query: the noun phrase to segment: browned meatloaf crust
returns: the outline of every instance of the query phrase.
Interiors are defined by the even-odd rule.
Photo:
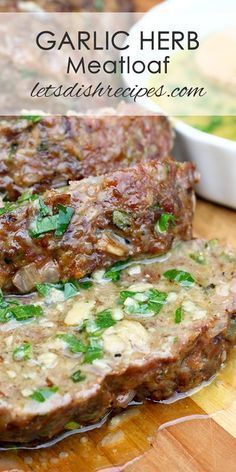
[[[19,0],[0,0],[0,12],[23,11],[29,11],[26,4],[30,4],[30,10],[33,11],[33,4],[35,4],[35,11],[37,11],[37,7],[39,7],[46,11],[57,12],[75,12],[79,11],[100,12],[106,11],[110,12],[120,12],[124,11],[128,12],[133,10],[133,0]]]
[[[80,278],[99,268],[104,267],[116,261],[147,253],[155,255],[164,253],[170,249],[174,239],[191,239],[191,227],[195,201],[193,187],[197,177],[194,167],[191,163],[178,163],[167,158],[164,162],[151,161],[96,178],[93,177],[72,183],[65,191],[48,191],[41,197],[29,202],[8,203],[0,212],[0,286],[6,289],[13,285],[23,292],[31,289],[36,281],[54,282],[60,279]],[[164,227],[158,228],[159,218],[164,218]]]
[[[42,192],[50,188],[55,188],[67,185],[69,180],[76,180],[93,175],[95,176],[110,172],[137,163],[141,160],[157,159],[161,160],[169,154],[172,148],[172,132],[170,122],[163,116],[119,116],[119,109],[115,112],[110,110],[113,115],[104,116],[58,117],[31,118],[25,119],[13,118],[0,120],[0,191],[4,193],[8,199],[13,200],[26,190],[31,189],[35,192]],[[126,111],[132,110],[132,106],[125,105]]]
[[[84,425],[98,421],[110,408],[123,407],[135,396],[139,398],[148,397],[157,400],[167,398],[175,392],[183,392],[210,378],[226,359],[228,334],[231,316],[236,313],[236,255],[212,242],[194,240],[177,245],[160,260],[129,262],[120,273],[120,280],[112,281],[104,278],[100,272],[93,275],[91,288],[82,289],[72,298],[63,301],[62,291],[54,289],[44,297],[33,294],[29,297],[18,298],[18,303],[41,305],[43,312],[42,316],[23,321],[8,316],[0,325],[1,362],[0,367],[0,440],[26,442],[36,439],[51,437],[67,428],[68,422],[72,421]],[[169,277],[170,273],[176,277]]]

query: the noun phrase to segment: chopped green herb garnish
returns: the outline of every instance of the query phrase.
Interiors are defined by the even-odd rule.
[[[71,334],[68,334],[64,333],[66,334],[61,334],[57,335],[57,337],[67,343],[69,349],[72,353],[76,353],[80,352],[85,353],[87,350],[87,346],[82,342],[75,336]]]
[[[222,117],[218,116],[213,116],[209,121],[209,122],[202,124],[203,123],[199,123],[193,126],[200,130],[208,133],[212,133],[216,128],[222,124]]]
[[[37,218],[31,225],[29,231],[30,236],[33,238],[37,238],[46,233],[52,231],[56,230],[58,221],[58,215],[52,215],[54,216],[50,216],[42,218]]]
[[[23,361],[30,359],[31,355],[31,351],[32,347],[30,343],[25,343],[21,345],[16,347],[13,352],[13,359],[17,361]]]
[[[21,194],[18,199],[16,203],[18,204],[21,203],[29,202],[37,200],[39,197],[39,195],[37,194],[33,194],[30,192],[25,192]]]
[[[195,284],[195,279],[193,278],[191,274],[185,271],[176,269],[171,269],[167,271],[162,275],[165,277],[165,278],[171,281],[174,281],[184,287],[190,287],[194,282]]]
[[[68,282],[64,284],[64,296],[65,300],[66,300],[78,294],[78,290],[75,285],[71,282]]]
[[[42,283],[43,284],[36,284],[36,286],[35,286],[39,294],[45,297],[45,296],[49,295],[50,291],[54,288],[58,290],[60,290],[60,287],[57,286],[57,284]]]
[[[4,206],[0,208],[0,216],[15,210],[20,207],[23,203],[36,200],[38,197],[38,195],[37,194],[33,194],[29,192],[25,192],[20,196],[16,202],[6,202]]]
[[[79,429],[81,427],[80,424],[74,421],[73,421],[66,423],[64,427],[65,430],[71,431],[77,429]]]
[[[108,279],[112,280],[113,282],[120,281],[121,271],[127,267],[127,263],[129,262],[129,259],[124,260],[126,261],[119,261],[115,263],[115,264],[108,268],[104,275],[105,278]]]
[[[84,380],[85,380],[86,377],[84,373],[83,375],[79,369],[78,371],[74,372],[71,376],[72,381],[75,383],[80,382]]]
[[[124,303],[125,311],[131,314],[149,315],[153,316],[159,313],[166,302],[168,294],[164,292],[161,292],[154,288],[148,290],[143,292],[139,292],[125,291],[120,292],[120,301]]]
[[[111,310],[107,309],[108,310],[104,310],[96,314],[95,322],[98,328],[101,329],[106,329],[116,324],[116,321],[112,318],[112,314]]]
[[[166,301],[168,295],[166,294],[168,293],[158,291],[157,289],[153,288],[148,291],[149,298],[148,301],[148,308],[152,310],[157,314],[158,314]]]
[[[112,220],[114,225],[116,225],[119,229],[124,230],[130,227],[131,225],[131,218],[129,214],[127,212],[118,210],[114,210],[112,216]]]
[[[81,279],[77,281],[76,282],[77,286],[82,289],[86,290],[92,287],[93,283],[91,280],[87,279]]]
[[[55,236],[58,237],[62,236],[67,229],[74,213],[74,209],[70,207],[66,207],[62,205],[58,205],[57,208],[59,212],[55,215],[43,216],[45,213],[48,215],[48,208],[41,200],[40,207],[40,215],[36,219],[31,225],[29,229],[29,233],[32,238],[37,238],[46,233],[51,231],[55,231]]]
[[[20,305],[12,307],[11,308],[11,312],[16,320],[21,321],[29,319],[34,317],[38,317],[43,315],[43,311],[41,307],[36,305]]]
[[[39,201],[39,207],[41,216],[43,217],[47,216],[52,215],[52,211],[50,207],[47,206],[44,202],[40,196]]]
[[[206,242],[205,245],[206,248],[210,248],[211,249],[217,246],[218,246],[219,242],[218,239],[214,238],[216,239],[212,239]]]
[[[26,120],[32,123],[33,124],[38,123],[40,120],[41,122],[42,116],[36,115],[22,115],[22,117],[21,118]]]
[[[55,232],[55,236],[59,236],[58,237],[63,235],[67,229],[69,225],[71,220],[74,213],[74,209],[70,207],[66,207],[62,205],[58,205],[57,207],[59,211],[58,216],[58,220],[57,227]]]
[[[39,389],[34,391],[29,397],[30,398],[38,402],[43,403],[59,390],[59,388],[57,387],[42,387],[44,388],[39,388]]]
[[[78,294],[79,290],[76,282],[68,281],[68,282],[48,283],[40,284],[36,284],[36,288],[40,295],[44,296],[48,296],[50,293],[52,289],[58,290],[64,292],[64,299],[66,300]]]
[[[170,223],[171,223],[174,225],[176,225],[176,221],[174,215],[173,215],[169,213],[162,213],[158,221],[155,225],[155,231],[158,233],[164,233],[168,231]]]
[[[236,255],[231,254],[227,253],[224,250],[222,253],[221,251],[220,257],[222,257],[225,261],[230,262],[236,262]]]
[[[103,351],[101,347],[97,346],[89,346],[84,356],[84,360],[83,363],[91,363],[95,360],[97,359],[101,359],[103,356]]]
[[[96,359],[100,359],[103,355],[102,344],[102,340],[97,337],[97,333],[91,332],[91,336],[88,336],[88,344],[85,344],[81,341],[75,336],[71,334],[61,334],[57,335],[57,337],[67,343],[69,350],[73,353],[77,353],[82,352],[84,355],[83,363],[92,363]],[[83,327],[83,329],[86,328],[86,323]],[[100,332],[99,335],[100,337]]]
[[[180,323],[182,320],[182,307],[180,307],[176,309],[175,314],[174,320],[176,324]]]
[[[5,300],[1,298],[0,305],[0,323],[5,323],[12,319],[16,319],[18,321],[24,321],[29,319],[38,317],[43,315],[43,311],[41,307],[37,305],[20,305],[17,301],[13,300]]]
[[[134,297],[135,293],[139,293],[137,292],[130,291],[124,290],[126,291],[121,291],[120,294],[120,301],[122,302],[128,298],[128,297],[132,297],[130,298]]]
[[[199,251],[200,252],[191,253],[189,256],[190,258],[199,264],[205,265],[206,263],[206,259],[203,254],[203,253]]]

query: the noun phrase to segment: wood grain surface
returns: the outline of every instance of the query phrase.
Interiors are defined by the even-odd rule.
[[[127,413],[121,414],[116,428],[113,420],[109,422],[101,428],[88,433],[73,436],[48,449],[37,451],[15,452],[0,452],[0,472],[93,472],[97,471],[110,472],[206,472],[234,472],[236,468],[236,401],[235,397],[236,385],[235,373],[236,355],[233,351],[224,368],[211,383],[192,395],[171,404],[147,404],[130,408]],[[198,199],[194,224],[194,236],[206,238],[215,238],[236,248],[236,212]],[[135,0],[136,11],[145,11],[160,2],[151,0]]]

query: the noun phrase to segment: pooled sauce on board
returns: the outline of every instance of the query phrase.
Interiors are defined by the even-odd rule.
[[[132,406],[124,412],[107,419],[104,425],[95,425],[93,430],[82,431],[71,431],[72,436],[63,440],[63,434],[52,441],[41,444],[41,449],[18,450],[5,452],[1,448],[0,457],[0,469],[12,471],[13,467],[25,472],[49,470],[50,472],[57,471],[56,467],[62,467],[68,461],[74,468],[70,470],[93,471],[99,471],[120,472],[127,465],[138,462],[152,453],[153,447],[158,447],[159,442],[165,434],[165,430],[171,430],[177,423],[188,421],[192,428],[197,428],[199,419],[206,419],[208,425],[211,418],[221,425],[221,418],[231,409],[234,399],[234,377],[236,358],[236,351],[231,351],[226,365],[208,385],[204,385],[195,393],[189,392],[189,396],[183,398],[176,396],[174,402],[169,404],[163,403],[154,404],[149,402],[142,405]],[[131,441],[131,436],[139,439],[141,431],[143,436],[138,443]],[[233,431],[234,425],[234,418],[232,414],[231,426]]]

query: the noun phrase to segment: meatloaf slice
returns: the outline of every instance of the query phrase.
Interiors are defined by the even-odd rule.
[[[55,12],[78,12],[82,11],[97,12],[103,12],[107,11],[112,12],[133,11],[133,0],[32,0],[1,0],[0,5],[0,12],[20,12],[39,11],[40,8],[44,11]]]
[[[36,192],[42,192],[50,188],[57,188],[68,184],[68,180],[79,180],[85,177],[101,175],[137,163],[141,160],[149,160],[154,159],[161,160],[169,154],[172,148],[172,131],[171,126],[167,118],[163,116],[122,116],[122,113],[135,113],[136,109],[131,105],[123,105],[116,110],[110,109],[104,110],[104,116],[65,116],[43,117],[29,116],[25,119],[15,118],[1,118],[0,123],[0,191],[4,193],[9,200],[14,200],[23,192],[30,189]]]
[[[37,286],[38,294],[19,298],[11,297],[0,300],[5,312],[1,309],[0,339],[1,351],[0,376],[0,441],[28,442],[36,439],[49,438],[66,429],[71,421],[84,425],[96,422],[111,408],[123,407],[135,396],[141,399],[148,397],[157,400],[168,398],[175,392],[182,392],[196,386],[216,373],[226,358],[229,332],[232,340],[231,319],[236,312],[236,254],[212,242],[194,240],[179,243],[163,257],[132,261],[94,273],[90,279],[64,284],[41,284]]]
[[[30,189],[36,192],[42,192],[50,188],[61,187],[68,184],[69,180],[79,180],[85,177],[101,175],[137,163],[141,160],[162,159],[168,155],[172,148],[172,130],[168,119],[163,116],[120,116],[118,111],[110,110],[110,114],[103,116],[74,116],[36,117],[30,116],[26,119],[12,118],[0,120],[0,191],[4,193],[9,200],[14,200],[23,192]],[[126,111],[133,110],[132,106],[125,106]]]
[[[197,178],[193,165],[189,163],[181,164],[166,158],[163,162],[151,161],[96,178],[90,178],[72,183],[66,191],[49,191],[41,197],[33,195],[24,195],[17,203],[8,203],[0,211],[0,286],[7,290],[13,286],[22,292],[30,291],[37,282],[52,282],[83,277],[98,268],[106,267],[113,262],[143,253],[162,254],[169,250],[174,239],[189,239],[191,235],[191,228],[194,205],[193,186]]]

